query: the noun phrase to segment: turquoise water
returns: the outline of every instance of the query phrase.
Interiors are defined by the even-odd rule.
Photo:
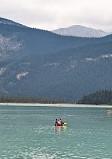
[[[73,159],[71,158],[80,159],[112,159],[112,115],[107,115],[106,108],[72,108],[46,107],[30,107],[0,106],[0,159]],[[55,129],[53,125],[56,118],[62,118],[63,121],[68,123],[67,128],[59,128]]]

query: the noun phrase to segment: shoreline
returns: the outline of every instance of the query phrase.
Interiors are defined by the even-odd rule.
[[[90,104],[92,105],[80,104],[73,104],[61,103],[51,104],[37,103],[0,103],[0,106],[22,106],[29,107],[33,106],[38,107],[69,107],[67,108],[71,107],[75,107],[73,108],[77,107],[81,108],[79,107],[88,108],[112,108],[112,105],[94,105]]]

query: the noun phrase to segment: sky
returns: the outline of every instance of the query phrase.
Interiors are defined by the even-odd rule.
[[[88,27],[99,29],[101,29],[105,31],[112,32],[112,0],[0,0],[0,17],[9,19],[34,28],[38,28],[48,30],[53,30],[59,28],[63,28],[68,27],[74,25],[82,25]]]

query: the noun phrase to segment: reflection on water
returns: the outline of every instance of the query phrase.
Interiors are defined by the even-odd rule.
[[[66,131],[67,127],[68,126],[54,126],[54,129],[56,133],[61,134],[62,131]]]

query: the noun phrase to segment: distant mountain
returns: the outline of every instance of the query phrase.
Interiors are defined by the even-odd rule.
[[[6,20],[8,23],[0,23],[0,94],[14,95],[25,96],[34,96],[51,98],[73,102],[79,99],[86,94],[92,93],[98,90],[108,89],[112,88],[112,39],[112,35],[100,38],[86,38],[63,36],[57,35],[53,33],[48,31],[30,28],[19,24],[14,22],[10,23],[10,20]],[[1,17],[0,21],[4,21]]]
[[[67,28],[62,28],[54,30],[52,32],[60,35],[69,36],[84,37],[103,37],[110,34],[111,33],[104,32],[103,30],[99,30],[91,28],[86,27],[79,25],[73,25],[75,26],[71,26]]]

